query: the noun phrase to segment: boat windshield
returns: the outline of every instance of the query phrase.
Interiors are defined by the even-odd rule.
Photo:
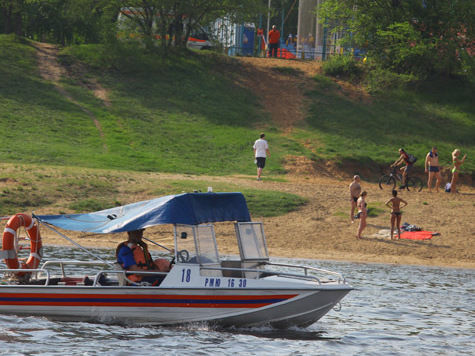
[[[215,234],[213,225],[175,225],[175,240],[176,244],[175,248],[177,256],[177,260],[180,262],[207,264],[212,264],[219,263],[219,257],[216,242]]]
[[[248,261],[252,260],[265,261],[269,260],[265,237],[262,223],[256,222],[241,222],[235,224],[235,228],[241,257],[242,261]]]

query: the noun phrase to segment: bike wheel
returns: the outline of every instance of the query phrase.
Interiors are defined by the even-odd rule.
[[[396,184],[396,179],[395,181],[394,177],[387,175],[382,175],[378,182],[380,189],[388,191],[390,191],[394,189]]]
[[[423,183],[421,179],[417,177],[408,177],[406,187],[408,191],[412,191],[419,192],[421,191],[423,187]]]

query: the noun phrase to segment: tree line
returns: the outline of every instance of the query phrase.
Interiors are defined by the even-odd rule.
[[[255,20],[257,14],[265,12],[265,1],[245,0],[0,0],[0,32],[11,33],[42,41],[46,41],[66,45],[84,43],[97,43],[109,41],[120,30],[117,22],[119,13],[128,18],[128,25],[132,24],[134,28],[141,36],[147,48],[152,49],[156,38],[160,39],[161,48],[176,47],[184,47],[191,32],[202,24],[208,24],[221,17],[226,17],[232,21],[239,22]],[[127,8],[131,11],[122,11]]]
[[[329,31],[343,33],[342,44],[349,47],[362,49],[367,56],[383,67],[398,73],[406,73],[419,75],[448,74],[473,71],[475,50],[474,34],[475,6],[473,0],[323,0],[316,12]]]
[[[475,17],[473,0],[321,0],[314,13],[328,31],[342,34],[340,44],[347,48],[357,48],[364,51],[366,57],[383,67],[395,72],[420,75],[465,73],[474,75],[474,61],[475,45],[473,33]],[[268,0],[0,0],[0,32],[12,33],[34,39],[66,45],[86,43],[109,43],[117,38],[119,33],[127,29],[118,23],[118,16],[122,9],[134,9],[134,11],[121,11],[132,31],[139,33],[147,50],[157,49],[157,38],[160,46],[165,51],[171,47],[185,47],[190,33],[201,25],[206,25],[224,17],[235,23],[249,22],[258,23],[267,17]],[[284,12],[295,8],[296,0],[272,0],[271,16],[276,19]]]

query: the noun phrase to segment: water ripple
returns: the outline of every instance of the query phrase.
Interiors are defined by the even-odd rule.
[[[275,356],[320,354],[329,355],[396,355],[419,354],[442,355],[471,355],[475,347],[474,341],[475,327],[475,305],[474,301],[475,281],[474,270],[336,262],[324,261],[275,259],[279,262],[290,263],[300,263],[341,272],[357,290],[351,292],[342,302],[343,309],[339,312],[332,311],[320,321],[307,328],[294,328],[286,330],[279,330],[268,327],[250,328],[218,328],[199,323],[174,327],[143,327],[135,325],[110,325],[79,322],[60,322],[38,317],[20,317],[0,315],[0,355],[109,355],[118,356],[134,354],[153,355],[165,352],[169,355],[271,355]],[[61,254],[68,258],[84,259],[83,251],[61,248]],[[114,255],[109,251],[103,251],[103,257],[111,259]],[[52,253],[51,248],[45,248],[45,253]]]

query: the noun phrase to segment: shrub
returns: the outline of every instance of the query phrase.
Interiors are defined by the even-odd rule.
[[[406,87],[409,84],[416,82],[418,79],[415,75],[409,74],[400,74],[393,72],[389,70],[378,67],[374,67],[369,69],[365,77],[365,85],[370,93],[375,93],[385,91],[386,89]]]
[[[353,56],[345,55],[339,55],[331,57],[326,61],[324,61],[322,67],[325,74],[332,76],[339,76],[354,79],[358,78],[362,72],[361,66],[359,64]]]

